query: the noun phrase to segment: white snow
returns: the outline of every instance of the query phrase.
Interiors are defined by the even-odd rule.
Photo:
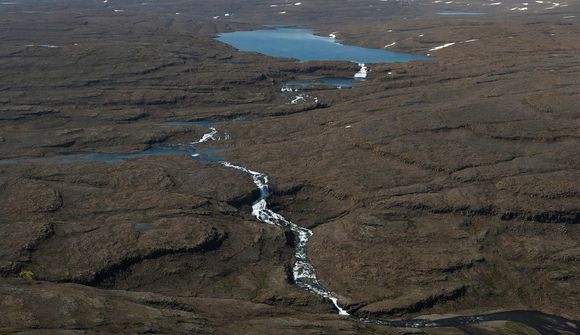
[[[455,44],[457,43],[453,42],[450,42],[452,43],[447,43],[443,45],[439,46],[429,49],[429,51],[434,51],[439,50],[445,48],[446,48]]]

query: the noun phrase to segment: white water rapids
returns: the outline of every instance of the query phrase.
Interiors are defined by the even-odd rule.
[[[301,288],[330,300],[335,307],[339,315],[346,316],[365,323],[389,327],[417,328],[430,327],[453,327],[470,325],[488,321],[511,321],[525,324],[536,330],[542,335],[551,335],[555,329],[577,334],[580,327],[580,322],[563,318],[559,316],[546,314],[536,311],[508,311],[479,315],[450,317],[437,320],[431,320],[418,318],[407,320],[395,320],[391,321],[352,316],[338,304],[338,298],[323,285],[318,278],[315,269],[308,256],[307,247],[309,240],[313,235],[313,231],[298,225],[288,220],[281,215],[268,208],[267,200],[270,195],[267,174],[251,170],[245,167],[222,160],[218,162],[225,167],[237,170],[249,175],[260,192],[260,197],[252,204],[252,215],[262,223],[274,225],[291,231],[298,240],[294,250],[295,262],[292,269],[294,282]],[[189,143],[191,147],[211,140],[216,141],[222,139],[217,128],[208,124],[209,133],[204,134],[199,140]],[[368,69],[365,64],[360,64],[361,68],[357,75],[362,78],[366,77]],[[227,140],[231,137],[225,132],[223,139]],[[192,157],[198,157],[200,153],[194,153]],[[293,90],[283,91],[284,92],[294,92]]]
[[[327,289],[321,284],[316,274],[315,268],[310,261],[307,252],[307,245],[309,240],[313,234],[312,230],[300,226],[288,220],[281,215],[268,208],[267,199],[270,194],[268,183],[268,176],[262,173],[225,161],[219,163],[226,167],[244,172],[250,176],[260,192],[260,197],[252,204],[252,215],[257,218],[260,222],[277,226],[287,229],[293,232],[298,239],[298,242],[294,250],[294,254],[296,261],[293,267],[293,274],[294,282],[300,287],[330,300],[336,308],[339,315],[349,316],[348,312],[338,305],[338,299]],[[203,143],[212,140],[219,140],[218,131],[214,126],[209,127],[210,132],[205,134],[197,141],[191,142],[191,145]],[[224,138],[229,139],[228,134]]]
[[[310,262],[307,252],[307,245],[310,238],[313,234],[312,230],[300,226],[288,220],[279,214],[269,209],[266,200],[269,197],[268,176],[262,173],[250,170],[250,169],[224,161],[221,164],[227,167],[242,171],[246,173],[252,177],[254,183],[260,191],[260,197],[256,200],[252,206],[252,214],[261,222],[274,225],[291,230],[298,238],[298,243],[295,248],[294,253],[296,261],[293,267],[293,275],[295,283],[300,287],[331,300],[340,315],[348,316],[350,314],[338,305],[338,299],[327,289],[322,285],[317,277],[314,266]]]
[[[369,69],[368,68],[365,63],[359,63],[360,69],[354,76],[354,78],[362,79],[366,79],[368,74]]]
[[[217,129],[215,127],[211,126],[209,128],[210,132],[203,135],[199,140],[190,143],[192,144],[192,145],[206,142],[210,140],[218,140],[219,138],[217,137],[218,133]]]

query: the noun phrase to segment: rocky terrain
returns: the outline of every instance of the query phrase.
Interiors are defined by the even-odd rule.
[[[580,4],[571,0],[559,4],[535,2],[527,6],[511,1],[492,6],[488,2],[318,1],[296,2],[226,1],[17,1],[0,3],[0,313],[0,333],[54,334],[58,333],[271,334],[537,334],[530,324],[499,320],[461,327],[408,329],[385,327],[338,316],[331,303],[292,284],[294,235],[277,227],[261,224],[251,216],[251,204],[259,196],[249,176],[214,163],[188,159],[185,155],[148,156],[114,163],[92,160],[65,160],[76,153],[137,153],[160,145],[193,142],[208,131],[203,125],[170,125],[167,121],[210,120],[232,140],[203,143],[231,161],[268,174],[272,188],[271,207],[299,225],[313,229],[308,252],[322,282],[353,316],[386,320],[480,314],[508,310],[532,310],[580,320],[580,80]],[[290,96],[279,89],[290,80],[329,76],[353,76],[359,66],[344,62],[300,62],[241,52],[212,39],[217,33],[260,28],[265,23],[313,28],[324,36],[334,32],[346,43],[433,56],[431,61],[370,65],[369,78],[350,89],[308,91],[320,101],[289,105]],[[441,11],[482,12],[486,15],[437,15]]]

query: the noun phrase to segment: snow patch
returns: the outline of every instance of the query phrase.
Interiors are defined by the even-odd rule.
[[[450,46],[457,44],[454,42],[450,42],[452,43],[447,43],[443,45],[439,46],[429,49],[429,51],[434,51],[449,47]]]

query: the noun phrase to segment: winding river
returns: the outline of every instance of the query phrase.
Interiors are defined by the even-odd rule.
[[[561,333],[580,334],[580,322],[536,311],[523,310],[499,312],[480,315],[450,317],[436,320],[416,319],[391,321],[358,317],[350,314],[346,308],[340,305],[336,296],[326,288],[317,276],[315,269],[308,256],[308,242],[314,232],[294,223],[268,208],[267,200],[270,194],[267,175],[233,163],[222,161],[222,165],[242,172],[248,175],[260,191],[260,195],[252,207],[252,215],[262,223],[275,225],[291,231],[298,239],[294,252],[296,262],[293,266],[293,275],[296,285],[308,291],[323,297],[332,302],[338,314],[365,323],[393,327],[423,328],[428,327],[455,327],[469,334],[481,334],[478,330],[470,328],[469,325],[490,321],[512,321],[527,325],[543,335],[549,335]],[[303,62],[314,60],[328,61],[333,60],[348,61],[358,63],[360,70],[351,78],[323,78],[307,81],[288,83],[282,87],[282,91],[293,95],[288,103],[318,102],[318,98],[309,95],[303,90],[311,88],[320,89],[330,86],[336,88],[351,88],[354,80],[365,80],[369,71],[367,64],[379,62],[404,62],[416,60],[427,60],[431,57],[412,55],[384,50],[345,45],[336,40],[336,32],[327,37],[315,35],[312,30],[303,29],[279,28],[266,30],[242,31],[221,34],[216,39],[232,46],[241,51],[252,51],[275,57],[290,57]],[[217,128],[209,128],[210,132],[202,137],[199,142],[216,139]]]
[[[165,126],[205,126],[209,131],[192,143],[169,145],[163,147],[150,149],[140,153],[111,154],[99,153],[84,153],[55,157],[62,163],[76,162],[86,160],[94,160],[110,163],[151,155],[186,154],[193,160],[213,162],[245,174],[252,179],[260,194],[252,206],[252,214],[258,221],[291,231],[297,239],[294,251],[295,262],[292,269],[294,282],[297,286],[327,299],[333,304],[338,314],[364,323],[392,327],[420,328],[429,327],[455,327],[463,330],[468,334],[481,334],[468,326],[487,321],[512,321],[527,325],[543,335],[549,335],[561,333],[580,334],[580,322],[536,311],[522,310],[499,312],[480,315],[451,317],[435,320],[420,319],[396,320],[383,320],[360,317],[350,314],[347,307],[340,305],[337,297],[325,287],[318,277],[315,268],[308,257],[308,242],[313,235],[313,231],[292,222],[269,208],[267,201],[270,195],[269,179],[266,174],[227,161],[217,154],[220,150],[206,147],[204,144],[211,141],[230,140],[228,133],[223,133],[211,123],[204,121],[165,122]],[[311,31],[303,30],[296,32],[287,29],[283,30],[226,35],[222,35],[222,41],[226,37],[239,38],[245,43],[248,36],[262,38],[264,34],[273,34],[282,39],[294,39],[296,34],[306,35],[312,45],[324,44],[334,49],[345,47],[329,38],[311,37]],[[384,57],[397,57],[396,61],[403,61],[421,59],[426,57],[414,56],[410,57],[403,54],[383,51],[366,54],[366,50],[354,47],[349,49],[354,56],[348,56],[345,60],[357,61],[361,68],[354,78],[365,78],[369,70],[365,62],[353,57],[362,54],[374,60],[384,61]],[[310,100],[317,102],[318,98],[309,96],[301,90],[311,84],[300,82],[282,87],[282,91],[295,95],[288,103],[301,103]],[[313,84],[318,85],[333,85],[337,88],[352,86],[349,80],[325,79]],[[0,164],[12,164],[22,160],[3,160]],[[297,57],[302,55],[303,49],[295,49]]]
[[[222,132],[210,122],[200,121],[185,121],[183,122],[167,122],[162,125],[177,126],[205,126],[209,130],[197,140],[188,143],[167,145],[157,148],[153,148],[140,153],[80,153],[69,155],[62,155],[33,159],[34,160],[57,160],[57,163],[70,163],[94,160],[106,163],[114,163],[136,158],[155,155],[187,155],[190,159],[218,164],[245,174],[253,181],[260,194],[252,206],[252,215],[259,221],[265,224],[274,225],[292,232],[298,241],[295,246],[294,253],[295,262],[292,269],[294,283],[301,288],[329,300],[334,306],[337,313],[342,316],[368,324],[390,327],[414,328],[454,327],[462,330],[467,334],[482,334],[468,326],[489,321],[511,321],[520,323],[532,328],[542,335],[567,334],[580,334],[580,322],[553,315],[531,310],[516,310],[469,316],[459,316],[433,320],[419,318],[404,320],[385,320],[362,317],[349,314],[347,306],[341,306],[336,296],[328,289],[324,285],[318,277],[315,268],[308,257],[308,242],[313,235],[313,231],[292,222],[269,208],[267,201],[270,195],[269,180],[267,175],[249,168],[229,162],[219,155],[220,149],[208,148],[205,144],[211,141],[230,140],[230,135]],[[29,160],[10,160],[0,161],[4,164],[16,164]]]
[[[270,195],[269,179],[266,174],[224,160],[219,162],[222,166],[242,172],[252,179],[255,185],[260,192],[260,196],[254,202],[252,206],[252,215],[260,222],[277,226],[291,231],[298,240],[294,250],[295,262],[293,266],[293,278],[296,285],[308,291],[328,299],[334,306],[337,314],[365,323],[389,327],[416,328],[454,327],[462,330],[468,334],[481,334],[468,326],[471,325],[491,321],[510,321],[524,324],[534,329],[542,335],[567,334],[580,334],[580,322],[537,311],[527,310],[516,310],[469,316],[458,316],[432,320],[419,318],[406,320],[384,320],[359,317],[350,314],[345,307],[340,306],[338,299],[331,291],[324,286],[318,277],[315,268],[308,257],[308,241],[313,235],[313,231],[295,224],[269,208],[267,200]],[[221,139],[219,132],[213,125],[208,125],[209,132],[203,135],[200,139],[189,144],[191,147],[208,141]],[[229,134],[224,134],[223,139],[229,139]]]
[[[256,200],[252,206],[252,214],[261,222],[278,226],[291,230],[298,239],[294,252],[296,261],[293,267],[293,277],[296,284],[300,287],[324,297],[330,300],[334,305],[340,315],[350,315],[346,310],[339,306],[337,298],[327,289],[320,283],[315,270],[309,259],[307,251],[307,245],[310,238],[313,234],[311,230],[300,226],[286,219],[281,215],[269,209],[266,200],[269,196],[268,176],[262,173],[251,170],[225,161],[221,164],[227,167],[242,171],[251,176],[254,183],[260,191],[260,197]]]

